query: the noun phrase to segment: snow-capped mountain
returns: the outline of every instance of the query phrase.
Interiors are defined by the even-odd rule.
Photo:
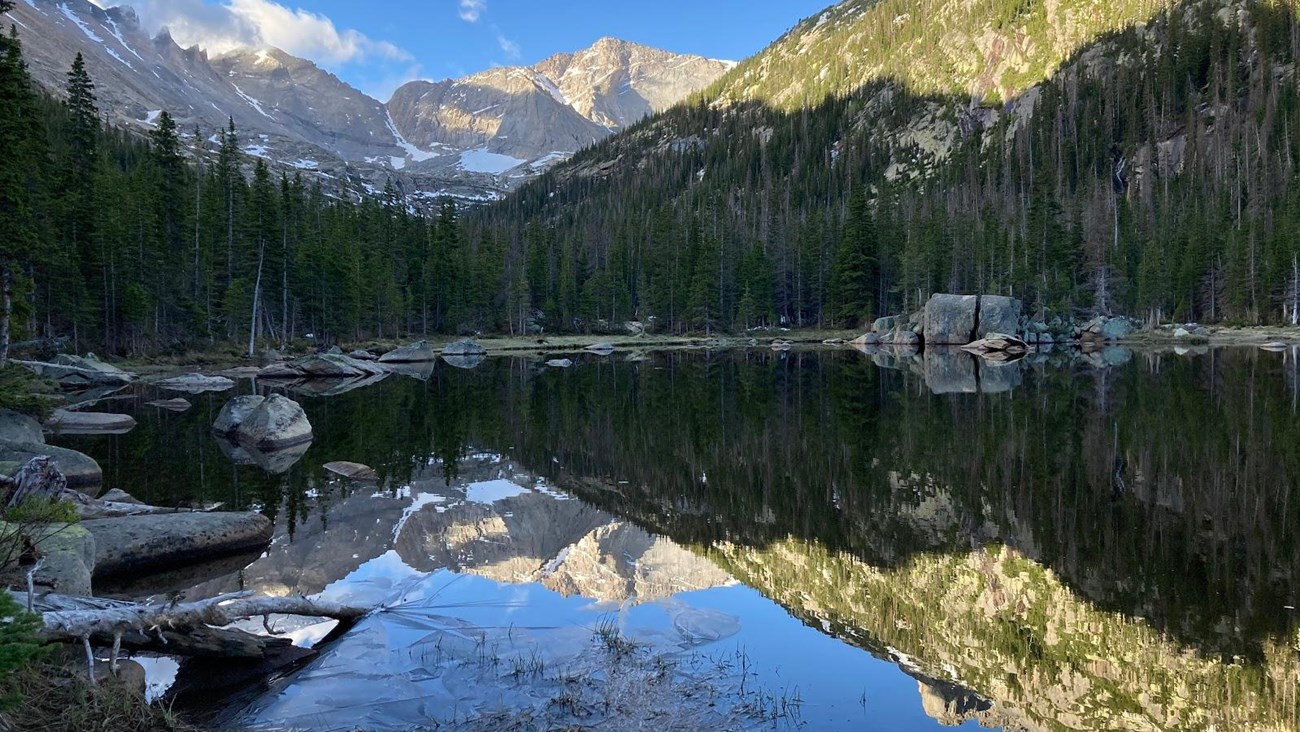
[[[581,52],[555,55],[532,67],[496,68],[456,80],[411,82],[398,89],[387,106],[397,127],[410,142],[431,150],[443,145],[459,149],[480,149],[534,163],[540,160],[551,162],[618,131],[652,113],[662,111],[720,77],[732,64],[696,56],[675,54],[611,38],[603,38]]]
[[[729,63],[670,53],[607,38],[582,52],[556,55],[531,68],[497,68],[457,80],[408,82],[387,104],[373,99],[317,65],[274,48],[240,50],[212,57],[200,48],[181,48],[166,31],[151,37],[128,6],[103,9],[86,0],[22,0],[4,20],[16,24],[33,77],[48,89],[61,90],[72,59],[80,51],[96,84],[101,111],[112,121],[148,129],[166,109],[186,132],[199,129],[198,141],[208,140],[232,118],[240,129],[245,151],[283,166],[318,171],[363,188],[379,188],[391,178],[409,193],[428,198],[449,195],[478,200],[491,200],[582,148],[655,111],[659,111],[713,82],[729,68]]]

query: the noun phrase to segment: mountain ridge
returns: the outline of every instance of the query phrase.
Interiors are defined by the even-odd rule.
[[[458,81],[411,82],[421,89],[445,87],[453,94],[472,95],[475,78],[495,79],[477,94],[521,93],[506,116],[481,118],[492,105],[430,109],[428,105],[408,111],[396,94],[387,103],[370,97],[312,61],[270,47],[236,49],[211,56],[199,47],[180,48],[165,28],[151,37],[129,5],[103,9],[86,0],[23,0],[8,15],[25,39],[32,76],[45,88],[61,92],[67,68],[75,54],[82,53],[98,89],[101,107],[109,118],[146,131],[162,110],[167,110],[184,130],[220,131],[233,118],[246,143],[244,152],[292,168],[325,174],[363,191],[375,191],[391,178],[409,195],[428,198],[449,195],[475,200],[497,198],[555,162],[612,133],[611,126],[588,121],[564,96],[594,100],[589,106],[618,111],[609,119],[624,122],[659,109],[712,81],[725,70],[726,64],[605,38],[591,48],[551,57],[598,59],[611,78],[629,75],[616,65],[623,56],[666,65],[663,79],[648,62],[639,71],[648,89],[639,106],[625,107],[601,99],[602,91],[582,89],[536,76],[530,88],[508,84],[499,78],[519,71],[491,69]],[[666,66],[687,58],[691,66],[684,73]],[[622,55],[600,54],[603,47]]]

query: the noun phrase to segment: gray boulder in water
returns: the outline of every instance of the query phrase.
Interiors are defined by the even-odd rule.
[[[275,394],[265,399],[251,411],[237,429],[237,436],[240,442],[265,450],[278,450],[310,442],[313,436],[312,427],[302,407],[296,402],[281,395]]]
[[[94,537],[95,556],[94,571],[96,576],[133,573],[190,563],[265,546],[271,539],[273,527],[271,521],[261,514],[251,513],[178,513],[132,516],[84,521],[79,524]]]
[[[977,322],[978,297],[947,294],[934,294],[924,307],[923,326],[923,337],[926,345],[965,345],[974,340]]]
[[[438,354],[427,341],[420,341],[397,348],[382,355],[378,360],[384,363],[419,363],[437,361]]]
[[[192,373],[157,381],[156,386],[169,390],[195,394],[213,391],[225,391],[235,387],[235,381],[223,376],[212,376],[196,373]]]
[[[23,361],[15,360],[14,362],[27,368],[42,378],[54,381],[65,387],[101,386],[106,385],[119,386],[128,384],[134,379],[134,375],[93,358],[64,355],[60,355],[50,362]]]
[[[230,399],[221,409],[216,420],[213,425],[214,432],[226,436],[235,436],[241,426],[247,419],[263,402],[265,398],[258,395],[242,395]]]
[[[135,419],[129,415],[97,412],[82,412],[57,409],[45,425],[58,434],[123,434],[133,429],[137,424]]]

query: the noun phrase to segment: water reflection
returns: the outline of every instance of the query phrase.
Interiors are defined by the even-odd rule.
[[[748,351],[654,354],[640,363],[593,359],[574,368],[541,370],[523,360],[493,360],[472,371],[444,368],[326,397],[300,393],[317,433],[307,456],[278,477],[227,462],[206,431],[223,397],[200,396],[190,413],[139,412],[140,426],[128,436],[66,440],[101,460],[108,485],[125,487],[146,500],[254,505],[277,517],[297,558],[280,570],[246,569],[243,579],[293,591],[316,592],[392,547],[412,568],[470,571],[495,580],[542,582],[538,569],[579,536],[617,547],[618,537],[600,536],[597,515],[617,516],[673,542],[784,606],[811,627],[895,662],[919,682],[923,709],[937,719],[1030,728],[1297,728],[1295,624],[1300,506],[1291,495],[1300,467],[1295,361],[1256,351],[1212,351],[1200,357],[1105,351],[1080,356],[1066,352],[999,365],[969,356]],[[480,449],[501,453],[517,472],[583,498],[542,512],[520,495],[513,516],[463,499],[453,510],[426,505],[393,534],[360,526],[392,527],[411,504],[408,485],[465,484]],[[326,476],[320,464],[345,459],[376,467],[385,490],[355,495]],[[632,592],[625,566],[597,583],[557,589],[610,595]],[[353,538],[306,539],[341,515],[358,522]],[[329,552],[341,566],[301,572],[319,552]],[[498,555],[484,537],[511,536],[512,548]],[[473,526],[473,552],[463,558],[456,540]]]

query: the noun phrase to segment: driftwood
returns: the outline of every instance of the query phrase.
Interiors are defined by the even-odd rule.
[[[261,616],[266,627],[269,615],[283,614],[337,619],[347,628],[366,615],[368,610],[336,603],[299,597],[256,597],[249,591],[192,602],[132,603],[104,599],[48,595],[36,597],[33,608],[41,615],[44,625],[36,633],[44,642],[78,644],[85,647],[89,658],[93,660],[92,646],[111,648],[111,665],[115,669],[120,649],[197,657],[260,659],[282,653],[293,644],[286,638],[258,635],[237,629],[221,627],[238,621]],[[11,593],[20,601],[26,599],[17,593]]]
[[[15,507],[31,497],[65,501],[73,504],[78,517],[84,520],[128,516],[183,512],[190,509],[166,508],[126,502],[100,500],[68,488],[66,478],[50,458],[46,456],[37,456],[28,461],[11,477],[0,476],[0,506],[6,509]]]

